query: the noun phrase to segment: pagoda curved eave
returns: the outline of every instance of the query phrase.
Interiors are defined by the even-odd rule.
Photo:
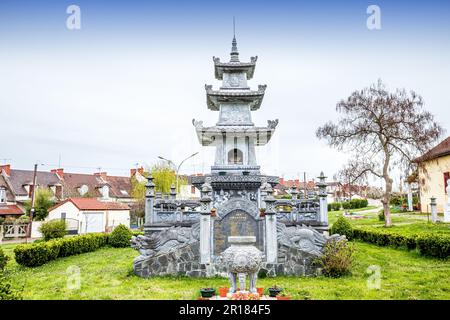
[[[275,128],[263,127],[255,127],[223,126],[219,127],[215,126],[216,127],[208,127],[198,128],[196,131],[199,142],[202,146],[214,146],[217,138],[222,136],[227,135],[231,137],[237,136],[248,137],[253,138],[256,146],[264,146],[269,142],[275,131]]]

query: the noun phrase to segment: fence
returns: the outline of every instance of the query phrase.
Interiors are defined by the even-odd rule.
[[[2,230],[2,234],[5,239],[10,238],[23,238],[27,236],[28,224],[4,224]]]

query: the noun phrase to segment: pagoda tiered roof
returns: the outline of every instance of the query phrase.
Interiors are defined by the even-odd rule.
[[[207,103],[208,109],[215,111],[220,111],[220,103],[227,102],[245,102],[250,104],[250,110],[254,111],[260,108],[263,98],[265,93],[266,85],[259,85],[257,90],[213,90],[211,85],[205,85],[205,87],[207,98]]]
[[[223,74],[226,72],[245,72],[248,80],[252,79],[254,74],[255,67],[257,59],[257,56],[251,57],[250,62],[221,62],[220,58],[214,57],[213,58],[215,70],[215,78],[219,80],[223,80]]]
[[[278,123],[278,119],[276,120],[268,120],[268,126],[264,127],[248,126],[219,126],[203,127],[203,121],[196,121],[194,118],[193,123],[196,129],[197,134],[199,142],[204,146],[213,144],[217,136],[224,134],[232,136],[237,135],[246,136],[255,138],[255,145],[262,146],[268,143],[272,136],[275,131],[276,127]]]

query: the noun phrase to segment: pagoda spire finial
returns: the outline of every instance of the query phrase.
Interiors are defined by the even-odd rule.
[[[231,57],[230,62],[239,62],[239,53],[237,47],[237,43],[235,35],[235,17],[233,17],[233,37],[232,44]]]

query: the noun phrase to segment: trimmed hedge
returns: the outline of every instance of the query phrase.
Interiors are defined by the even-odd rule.
[[[437,234],[428,234],[424,235],[417,236],[417,247],[419,251],[422,255],[440,258],[446,258],[450,256],[450,236],[446,236]]]
[[[368,206],[368,200],[366,199],[352,199],[352,200],[340,203],[341,202],[337,202],[329,203],[328,206],[328,211],[337,211],[341,210],[341,207],[346,210],[353,209],[357,209],[364,208]]]
[[[374,228],[353,228],[353,235],[354,239],[358,239],[362,241],[375,244],[379,246],[383,246],[404,247],[410,249],[416,249],[416,235],[406,235],[398,233],[391,232],[387,232],[382,230],[378,230]]]
[[[7,262],[9,259],[9,257],[5,255],[1,247],[0,248],[0,273],[5,269]]]
[[[14,250],[15,259],[18,264],[29,267],[34,267],[42,265],[59,257],[63,257],[94,251],[108,244],[108,234],[98,233],[94,234],[89,234],[59,239],[55,239],[44,242],[25,244],[17,245]]]
[[[35,244],[23,244],[19,245],[14,248],[15,259],[17,263],[24,266],[33,267],[39,266],[57,258],[60,250],[60,245],[57,239],[52,241],[42,242]]]
[[[441,234],[426,233],[422,234],[402,234],[397,232],[393,232],[376,228],[364,227],[366,228],[352,228],[352,237],[359,240],[381,246],[403,247],[412,250],[417,248],[421,255],[431,257],[444,259],[450,257],[450,236]]]

